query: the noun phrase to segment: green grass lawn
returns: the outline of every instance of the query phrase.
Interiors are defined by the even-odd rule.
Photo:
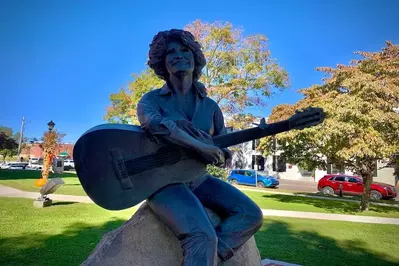
[[[86,258],[96,245],[103,234],[119,226],[133,215],[135,208],[115,212],[111,212],[103,209],[94,204],[63,202],[56,202],[50,207],[39,209],[33,208],[33,201],[29,199],[5,198],[0,198],[0,213],[1,217],[0,224],[0,265],[78,265]]]
[[[359,203],[353,202],[337,201],[321,199],[316,199],[305,197],[279,194],[275,194],[249,191],[244,190],[243,192],[256,202],[262,209],[291,210],[298,211],[317,212],[328,213],[349,214],[373,216],[399,218],[399,208],[373,205],[370,206],[370,211],[360,213],[356,211],[359,207]],[[39,188],[34,186],[34,181],[40,177],[40,171],[35,171],[0,170],[0,184],[6,185],[12,187],[26,191],[30,191],[39,192]],[[56,191],[56,194],[60,194],[86,196],[86,194],[81,186],[79,181],[75,173],[66,173],[59,175],[55,175],[63,178],[65,184]]]
[[[136,209],[134,208],[116,212],[107,211],[93,204],[58,202],[51,206],[43,209],[34,209],[30,199],[0,198],[0,214],[2,218],[0,222],[0,265],[78,265],[83,262],[95,247],[104,233],[116,228],[129,219]],[[399,243],[398,234],[399,226],[391,225],[383,225],[287,218],[272,218],[266,217],[263,226],[255,236],[262,258],[269,258],[307,265],[397,265],[399,261]]]
[[[40,191],[40,188],[34,185],[35,180],[41,177],[41,171],[25,170],[0,170],[0,184],[1,184],[18,189],[25,191],[38,192]],[[66,172],[62,174],[54,174],[48,178],[57,177],[61,177],[65,183],[58,190],[57,188],[56,194],[87,196],[83,189],[76,174],[72,172]]]
[[[399,240],[398,235],[399,229],[399,225],[387,225],[365,224],[335,221],[324,221],[307,219],[289,218],[282,218],[265,218],[263,226],[255,236],[258,247],[263,258],[270,258],[308,266],[333,265],[339,266],[350,265],[399,265]]]
[[[260,208],[265,209],[288,210],[311,212],[331,213],[344,214],[349,214],[369,216],[389,217],[394,218],[399,218],[399,208],[395,207],[382,206],[374,205],[370,205],[369,211],[361,212],[356,212],[359,207],[359,203],[355,202],[351,202],[330,200],[288,195],[278,194],[262,193],[260,192],[244,191],[249,197],[257,203]]]

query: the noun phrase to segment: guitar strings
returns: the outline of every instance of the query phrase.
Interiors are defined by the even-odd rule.
[[[162,151],[155,154],[149,155],[139,158],[132,159],[125,161],[125,164],[129,174],[134,174],[146,171],[152,169],[154,165],[158,167],[162,166],[166,164],[174,163],[178,162],[181,155],[181,151],[177,149],[170,149],[172,150]]]

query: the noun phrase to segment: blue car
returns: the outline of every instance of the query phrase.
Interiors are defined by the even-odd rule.
[[[228,178],[228,182],[234,185],[247,185],[254,186],[262,188],[268,187],[269,188],[273,188],[279,185],[279,181],[275,178],[271,176],[263,176],[259,174],[258,173],[256,178],[256,172],[253,170],[244,170],[238,169],[240,170],[232,170],[229,177]]]

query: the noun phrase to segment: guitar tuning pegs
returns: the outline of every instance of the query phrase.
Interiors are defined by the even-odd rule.
[[[257,123],[252,123],[252,124],[257,126],[262,129],[264,129],[268,126],[267,125],[265,121],[265,118],[263,118],[261,119],[259,124]]]

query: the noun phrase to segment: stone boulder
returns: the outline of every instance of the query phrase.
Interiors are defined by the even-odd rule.
[[[105,234],[96,247],[86,260],[80,265],[85,266],[127,265],[142,266],[180,266],[183,258],[182,251],[179,240],[173,234],[153,213],[145,202],[134,215],[128,221],[118,228]],[[261,260],[259,252],[256,245],[254,237],[251,237],[235,254],[230,260],[223,264],[219,262],[214,265],[237,266],[257,266],[261,265]],[[215,213],[206,208],[214,226],[220,223],[220,219]]]

